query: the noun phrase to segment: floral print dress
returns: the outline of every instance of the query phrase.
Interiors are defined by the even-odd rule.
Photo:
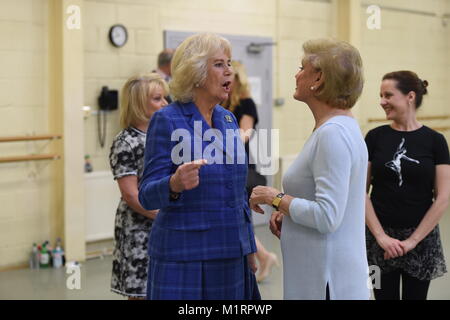
[[[147,286],[147,275],[149,259],[147,251],[147,247],[148,237],[153,221],[136,212],[127,205],[125,201],[121,199],[117,209],[115,219],[114,242],[113,263],[111,285],[111,290],[124,296],[137,298],[146,296]],[[121,131],[114,139],[109,156],[111,169],[115,180],[119,179],[125,176],[133,175],[137,176],[139,181],[143,173],[144,152],[146,133],[135,128],[130,127]]]

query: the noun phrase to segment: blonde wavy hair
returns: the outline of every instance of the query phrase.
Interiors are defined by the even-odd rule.
[[[169,84],[171,93],[174,99],[184,103],[193,101],[194,97],[194,89],[196,85],[200,86],[204,85],[207,75],[208,60],[216,53],[222,51],[231,58],[231,45],[228,40],[216,34],[210,33],[201,33],[189,37],[182,42],[176,50],[172,59],[171,68],[172,79]]]
[[[364,83],[363,68],[362,60],[358,50],[347,42],[330,39],[316,39],[307,41],[303,44],[304,56],[303,61],[309,63],[317,70],[323,71],[324,83],[316,90],[316,96],[319,100],[323,101],[336,108],[343,109],[348,109],[352,108],[362,93]]]
[[[167,84],[158,73],[148,73],[134,76],[128,79],[121,91],[120,112],[120,126],[123,128],[128,128],[129,126],[136,125],[138,122],[149,121],[149,118],[144,114],[147,107],[149,96],[153,93],[156,88],[162,88],[166,97],[169,93],[169,89]]]
[[[224,107],[234,113],[235,108],[240,104],[240,100],[244,97],[248,97],[250,94],[250,87],[246,71],[244,66],[241,62],[233,60],[231,63],[234,73],[233,86],[229,96],[229,99],[223,103]]]

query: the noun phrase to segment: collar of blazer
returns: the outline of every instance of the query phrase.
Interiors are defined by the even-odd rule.
[[[218,129],[224,136],[227,129],[234,129],[235,127],[229,121],[230,116],[227,113],[224,108],[219,105],[216,105],[213,110],[212,121],[214,125],[214,129]],[[195,121],[200,121],[202,124],[202,136],[206,130],[211,129],[203,117],[200,113],[196,105],[192,102],[186,103],[182,103],[178,102],[179,106],[185,116],[191,116],[189,123],[192,128],[194,128]]]
[[[221,105],[216,105],[213,110],[212,121],[215,127],[211,129],[203,117],[200,113],[196,105],[192,102],[186,103],[182,103],[178,102],[180,108],[185,116],[191,116],[188,122],[194,131],[194,135],[201,139],[203,141],[204,137],[206,141],[211,141],[210,133],[208,134],[207,130],[217,130],[222,134],[214,134],[214,140],[212,143],[216,148],[222,152],[224,152],[224,140],[226,140],[227,129],[233,129],[235,135],[235,129],[237,129],[234,123],[234,121],[230,122],[230,115]],[[238,142],[236,143],[240,143],[240,139],[232,139]],[[201,133],[199,127],[198,123],[201,123]]]

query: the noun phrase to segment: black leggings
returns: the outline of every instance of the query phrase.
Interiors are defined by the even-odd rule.
[[[327,301],[331,300],[330,297],[329,289],[329,285],[327,282],[326,291],[326,299]]]
[[[400,300],[400,278],[402,282],[402,300],[426,300],[430,282],[429,280],[419,280],[407,274],[401,270],[392,271],[392,272],[381,274],[381,289],[374,289],[374,295],[376,300]]]

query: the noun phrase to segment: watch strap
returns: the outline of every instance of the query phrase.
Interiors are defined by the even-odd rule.
[[[282,193],[280,193],[273,199],[272,204],[272,206],[277,210],[279,210],[279,206],[283,197],[286,194]]]

